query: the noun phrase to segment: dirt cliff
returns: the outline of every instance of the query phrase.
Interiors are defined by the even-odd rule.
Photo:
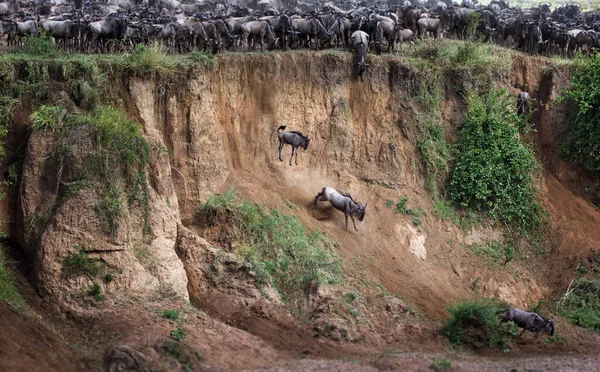
[[[176,82],[127,76],[112,91],[114,103],[120,104],[142,125],[144,136],[154,150],[147,172],[151,235],[143,235],[144,216],[133,207],[126,208],[118,237],[108,236],[94,210],[98,196],[93,184],[66,198],[59,192],[69,185],[60,179],[61,165],[47,161],[59,138],[35,131],[28,139],[18,191],[6,201],[17,240],[33,264],[33,282],[50,309],[96,320],[89,327],[106,337],[120,329],[147,329],[148,335],[131,332],[117,340],[97,341],[91,346],[103,349],[125,343],[158,360],[166,348],[159,338],[168,331],[155,312],[171,303],[184,304],[187,300],[204,312],[187,314],[187,330],[196,349],[208,355],[199,366],[260,367],[306,355],[333,357],[367,354],[380,347],[417,341],[423,350],[437,350],[444,344],[436,333],[435,322],[446,317],[446,306],[460,300],[480,296],[498,297],[522,308],[563,291],[572,276],[574,263],[591,249],[600,238],[598,210],[582,198],[582,175],[559,157],[557,146],[568,127],[568,110],[551,102],[567,84],[568,69],[545,59],[515,55],[511,70],[495,71],[487,78],[508,90],[528,90],[539,103],[533,118],[537,132],[533,136],[538,155],[546,168],[539,183],[556,232],[548,245],[553,254],[538,257],[526,249],[508,268],[487,264],[465,249],[465,245],[509,237],[507,230],[484,226],[465,229],[437,217],[411,125],[416,116],[430,114],[415,98],[432,88],[420,83],[428,74],[406,60],[390,57],[375,58],[364,81],[353,78],[351,55],[336,52],[264,54],[225,54]],[[389,296],[383,296],[364,285],[363,320],[340,317],[316,330],[292,317],[273,288],[258,288],[252,273],[239,265],[234,255],[220,253],[219,243],[202,238],[197,213],[197,204],[235,185],[249,201],[282,210],[291,202],[298,208],[286,209],[310,229],[325,232],[339,242],[337,253],[343,257],[345,273],[359,281],[358,269],[370,280],[381,284]],[[315,195],[328,185],[345,191],[367,205],[367,215],[356,231],[345,232],[343,215],[323,204],[314,211],[309,208]],[[464,112],[464,100],[451,75],[438,82],[443,93],[439,104],[447,139],[452,140]],[[64,275],[64,261],[79,248],[116,271],[109,283],[84,276],[69,278]],[[288,165],[290,149],[284,148],[283,162],[278,161],[276,129],[280,124],[312,136],[308,151],[300,151],[299,165]],[[311,288],[305,298],[309,312],[326,307],[334,314],[333,295],[324,288]],[[407,196],[411,206],[426,211],[419,224],[385,206],[388,200],[396,201]],[[81,295],[99,281],[105,302],[90,308]],[[35,227],[37,219],[56,206],[57,199],[64,200],[41,230]],[[328,327],[339,330],[330,339],[315,341],[313,335]],[[406,303],[432,322],[422,325],[415,322]],[[84,155],[91,145],[84,140],[77,144]],[[336,341],[354,341],[341,352]],[[130,313],[146,314],[130,320]],[[97,359],[89,365],[100,369]]]

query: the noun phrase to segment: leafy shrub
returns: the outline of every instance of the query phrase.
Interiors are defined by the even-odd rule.
[[[113,278],[112,274],[108,273],[103,276],[103,279],[105,283],[109,283],[113,281]]]
[[[567,297],[559,302],[559,308],[560,314],[574,324],[578,326],[598,332],[600,332],[600,280],[591,278],[577,278],[572,286],[572,290]]]
[[[507,304],[498,300],[488,299],[481,299],[476,301],[464,301],[450,308],[449,310],[452,316],[444,328],[444,334],[454,346],[466,346],[475,349],[482,349],[486,348],[506,350],[510,341],[517,333],[516,327],[512,322],[501,324],[498,316],[508,308]]]
[[[169,319],[175,321],[179,320],[180,316],[180,315],[179,311],[171,309],[166,309],[168,310],[164,310],[162,314],[162,318]]]
[[[460,206],[477,211],[487,212],[491,217],[512,225],[519,233],[528,234],[541,228],[544,223],[544,210],[536,200],[532,174],[539,166],[530,145],[524,142],[520,137],[517,129],[522,119],[516,114],[512,100],[504,91],[492,90],[484,96],[471,94],[467,97],[468,111],[459,133],[457,144],[457,161],[451,175],[449,191],[450,198]]]
[[[600,119],[600,54],[596,53],[589,58],[581,56],[576,59],[575,70],[571,77],[572,88],[562,97],[577,108],[577,113],[571,129],[563,145],[563,150],[565,154],[591,172],[597,177],[600,177],[600,127],[598,123]]]
[[[54,132],[57,130],[59,125],[63,119],[66,115],[66,111],[63,107],[59,106],[51,106],[41,105],[37,110],[33,112],[30,116],[31,125],[34,130],[38,130]]]
[[[78,252],[76,253],[70,252],[63,262],[62,272],[66,278],[70,278],[82,276],[94,277],[100,273],[104,265],[103,261],[98,258],[90,257],[83,246],[77,246]]]
[[[26,307],[25,301],[17,289],[14,283],[14,275],[11,271],[8,266],[9,263],[4,250],[5,248],[0,244],[0,299],[4,301],[18,311],[23,311]]]
[[[340,280],[342,275],[341,260],[337,255],[331,252],[332,244],[326,237],[316,232],[308,233],[295,216],[286,215],[276,210],[265,211],[259,205],[242,200],[236,190],[232,189],[225,194],[210,197],[208,201],[199,208],[201,222],[211,225],[220,220],[243,245],[236,252],[248,261],[255,272],[259,284],[270,282],[274,285],[285,302],[297,306],[301,306],[305,290],[311,282],[326,283],[334,283]]]

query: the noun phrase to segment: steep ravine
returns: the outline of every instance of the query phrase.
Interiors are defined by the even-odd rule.
[[[435,217],[418,151],[407,128],[423,108],[415,101],[427,72],[392,56],[374,59],[363,82],[352,77],[351,56],[343,53],[227,54],[217,57],[212,65],[199,68],[175,80],[126,77],[111,90],[112,100],[142,125],[145,137],[153,149],[148,174],[151,236],[142,235],[143,215],[133,207],[128,207],[117,240],[107,236],[94,212],[96,196],[94,188],[84,188],[66,200],[35,242],[29,237],[32,221],[51,206],[65,185],[58,182],[59,166],[46,160],[58,138],[36,131],[29,136],[18,190],[11,191],[5,203],[12,234],[33,264],[32,280],[43,301],[37,311],[90,320],[88,325],[77,319],[61,337],[78,339],[85,331],[103,335],[85,346],[90,368],[100,368],[98,356],[116,344],[129,344],[152,360],[167,360],[156,342],[176,326],[162,323],[155,311],[190,301],[201,313],[187,313],[188,344],[204,356],[199,366],[262,367],[305,356],[340,358],[347,355],[365,356],[384,347],[405,347],[410,340],[416,349],[436,351],[444,347],[434,324],[407,315],[403,305],[386,297],[365,295],[364,311],[369,313],[364,321],[346,317],[335,324],[345,337],[312,338],[332,323],[327,317],[308,325],[292,318],[273,288],[257,288],[250,273],[236,266],[236,258],[198,235],[197,204],[234,186],[248,199],[265,206],[285,210],[284,200],[298,205],[291,210],[308,228],[325,232],[340,242],[337,253],[343,257],[347,275],[358,279],[356,268],[416,309],[422,319],[443,319],[448,304],[481,295],[500,298],[519,306],[527,306],[563,291],[572,276],[573,265],[600,241],[598,210],[581,197],[582,179],[558,154],[557,147],[568,126],[568,113],[563,106],[550,104],[568,81],[568,70],[548,60],[515,55],[511,71],[494,71],[487,78],[509,90],[527,89],[540,103],[533,117],[537,131],[533,136],[538,156],[546,168],[539,182],[556,230],[552,254],[530,261],[530,251],[512,263],[509,270],[487,265],[463,246],[506,234],[487,226],[466,230]],[[110,283],[102,283],[103,305],[93,307],[79,296],[93,283],[89,277],[65,278],[61,269],[66,256],[77,246],[85,246],[88,252],[119,272]],[[308,208],[315,195],[325,186],[340,188],[368,205],[367,216],[356,231],[344,232],[343,215],[322,205],[315,213]],[[448,140],[452,139],[462,118],[465,104],[450,75],[444,77],[441,107]],[[299,165],[288,166],[290,148],[284,148],[284,162],[278,162],[275,130],[280,124],[313,136],[308,151],[300,151]],[[412,220],[385,207],[386,200],[397,200],[407,195],[410,205],[426,211],[421,226],[414,226]],[[331,305],[333,294],[318,288],[306,294],[309,312]]]

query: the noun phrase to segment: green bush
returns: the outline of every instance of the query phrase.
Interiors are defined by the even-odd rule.
[[[276,210],[265,211],[259,205],[245,201],[232,189],[225,194],[210,197],[208,201],[199,208],[200,220],[206,224],[213,224],[218,221],[226,225],[236,240],[244,243],[236,252],[248,261],[255,272],[259,284],[270,282],[274,285],[285,302],[298,308],[302,306],[305,290],[311,282],[326,283],[334,283],[340,281],[342,276],[341,259],[332,250],[333,245],[323,234],[315,232],[309,233],[295,216],[286,215]]]
[[[591,172],[598,178],[600,177],[600,128],[598,124],[600,120],[600,54],[596,53],[589,57],[578,56],[575,63],[575,71],[571,77],[572,88],[561,98],[567,101],[576,108],[576,116],[571,129],[563,145],[563,150],[565,154]]]
[[[595,331],[600,333],[600,280],[588,278],[577,278],[572,287],[569,295],[563,300],[559,301],[559,308],[560,314],[570,321],[571,323],[581,327]]]
[[[26,305],[25,301],[17,289],[14,283],[14,275],[8,267],[9,263],[6,255],[4,246],[0,245],[0,299],[4,301],[18,311],[22,311],[26,309]]]
[[[475,349],[483,349],[487,348],[494,349],[508,350],[508,345],[511,340],[517,333],[516,327],[512,322],[501,324],[499,315],[507,309],[508,305],[502,301],[490,299],[481,299],[476,301],[464,301],[450,308],[451,318],[446,324],[443,333],[453,345],[469,347]]]
[[[467,98],[468,112],[460,129],[456,146],[457,152],[457,161],[451,174],[449,192],[451,199],[460,206],[477,211],[486,212],[493,218],[507,223],[523,234],[528,234],[538,230],[544,225],[544,210],[536,200],[532,173],[540,167],[529,144],[522,140],[517,129],[523,120],[515,113],[513,99],[503,91],[491,90],[482,97],[471,93]]]

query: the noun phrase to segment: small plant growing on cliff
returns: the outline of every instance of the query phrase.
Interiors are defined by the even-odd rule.
[[[95,210],[100,219],[104,224],[108,231],[112,239],[114,239],[118,236],[120,221],[124,214],[123,207],[124,203],[124,199],[121,191],[118,187],[110,186],[106,193],[102,196],[100,201],[95,205]]]
[[[66,278],[72,278],[80,276],[96,277],[100,272],[105,263],[98,258],[90,257],[83,246],[76,246],[77,253],[70,252],[63,262],[63,266],[62,270],[63,274]]]
[[[171,309],[166,309],[168,310],[164,310],[162,314],[162,318],[169,319],[175,321],[179,320],[180,316],[180,315],[179,311]]]
[[[186,334],[185,330],[178,326],[177,327],[175,330],[170,331],[170,336],[177,340],[177,341],[181,341],[187,337],[187,332]]]
[[[99,284],[94,282],[90,288],[87,293],[88,295],[93,297],[96,302],[100,302],[104,301],[104,296],[101,295],[101,289]]]
[[[33,130],[38,130],[54,132],[58,130],[58,127],[66,115],[66,111],[63,107],[59,106],[50,106],[42,105],[35,111],[30,115],[31,126]]]

